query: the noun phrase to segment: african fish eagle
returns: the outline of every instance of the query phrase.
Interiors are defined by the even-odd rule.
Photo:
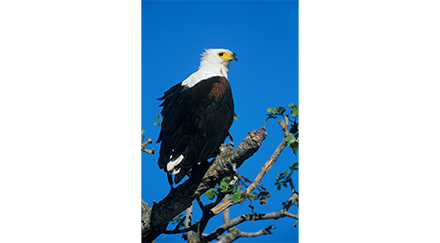
[[[196,165],[219,154],[219,148],[229,134],[229,129],[233,123],[234,113],[234,106],[231,88],[227,78],[230,63],[234,60],[238,61],[237,55],[226,49],[208,49],[202,54],[199,69],[182,82],[170,88],[159,100],[163,100],[161,113],[163,117],[160,134],[157,143],[161,142],[160,153],[158,163],[160,168],[167,172],[169,182],[172,187],[172,174],[175,174],[174,183],[179,183],[186,174]]]

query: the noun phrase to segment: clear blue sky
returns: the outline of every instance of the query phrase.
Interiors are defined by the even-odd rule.
[[[207,48],[224,48],[229,49],[238,55],[239,61],[231,63],[228,77],[232,87],[236,113],[240,116],[229,129],[237,146],[247,133],[264,125],[267,107],[287,106],[291,102],[298,104],[298,1],[142,1],[142,129],[146,131],[146,135],[156,141],[161,127],[152,126],[160,110],[158,98],[172,86],[184,80],[198,68],[201,53]],[[152,156],[142,154],[142,196],[144,201],[151,204],[153,200],[160,201],[167,195],[169,188],[165,172],[157,166],[158,153]],[[274,185],[276,175],[298,160],[290,148],[286,148],[275,164],[265,176],[262,183],[272,195],[267,205],[262,206],[255,202],[255,211],[261,213],[279,211],[282,207],[281,202],[286,201],[291,193],[287,188],[277,191]],[[273,234],[254,238],[241,238],[237,242],[298,242],[298,227],[293,227],[295,220],[290,218],[271,220],[244,223],[238,226],[241,231],[254,232],[273,224],[277,228],[272,230]],[[273,119],[267,125],[268,134],[259,151],[239,168],[238,172],[252,180],[283,138],[281,130]],[[245,213],[251,213],[248,201],[231,207],[231,219]],[[223,222],[219,214],[212,219],[205,230],[205,234],[211,232]],[[182,242],[180,235],[161,237],[156,242]],[[200,212],[196,204],[194,220],[200,219]],[[294,174],[295,184],[298,189],[298,174]],[[159,144],[152,144],[147,147],[159,149]],[[296,207],[292,207],[290,211],[296,214]],[[203,196],[204,203],[209,201]]]

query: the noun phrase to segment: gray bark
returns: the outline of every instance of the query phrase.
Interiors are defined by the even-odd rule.
[[[165,231],[170,220],[192,205],[193,200],[200,196],[208,190],[216,185],[225,177],[234,173],[233,164],[239,169],[243,162],[254,154],[258,150],[266,136],[266,131],[263,126],[259,131],[255,130],[249,133],[241,143],[234,150],[230,149],[223,149],[210,165],[208,169],[200,168],[200,171],[206,173],[195,173],[186,181],[176,188],[171,190],[167,196],[161,201],[151,206],[143,205],[142,224],[142,242],[152,242],[158,236]]]

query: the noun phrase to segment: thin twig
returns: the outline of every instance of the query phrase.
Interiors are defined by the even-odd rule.
[[[141,149],[142,151],[147,153],[151,155],[153,155],[156,149],[152,148],[154,149],[146,149],[146,146],[154,141],[150,138],[147,138],[146,142],[141,143]],[[142,140],[142,142],[144,138],[144,134]]]

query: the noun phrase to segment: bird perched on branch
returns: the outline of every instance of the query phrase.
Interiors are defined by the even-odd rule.
[[[218,155],[220,146],[228,136],[232,139],[229,134],[229,129],[232,124],[234,116],[234,106],[231,88],[227,76],[231,61],[238,59],[236,54],[226,49],[208,49],[202,54],[199,69],[182,82],[170,88],[159,100],[163,100],[161,113],[163,117],[160,134],[157,143],[161,142],[160,155],[158,162],[160,168],[167,172],[169,183],[173,186],[172,174],[174,174],[174,183],[179,183],[186,174],[196,165]]]

